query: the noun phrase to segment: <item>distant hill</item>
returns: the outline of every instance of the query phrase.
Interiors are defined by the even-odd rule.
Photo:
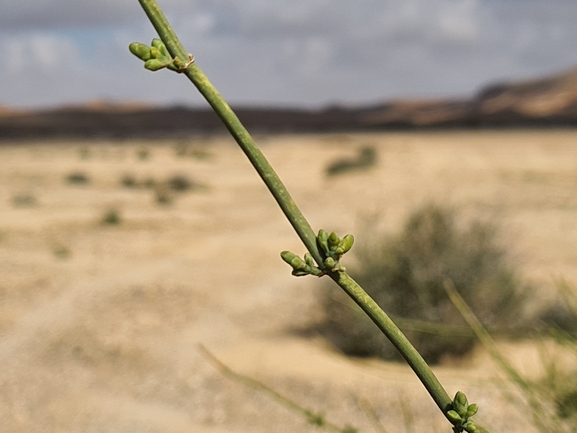
[[[233,107],[248,129],[255,132],[308,132],[430,128],[551,127],[577,127],[577,68],[564,73],[549,77],[521,82],[492,84],[470,99],[412,100],[401,100],[365,107],[330,107],[319,110],[293,109],[258,107]],[[123,138],[140,137],[183,136],[193,133],[220,133],[226,131],[217,116],[208,108],[171,107],[165,108],[150,107],[142,104],[116,104],[96,101],[82,106],[72,106],[46,110],[30,111],[12,110],[0,105],[0,140],[23,139],[80,138]]]

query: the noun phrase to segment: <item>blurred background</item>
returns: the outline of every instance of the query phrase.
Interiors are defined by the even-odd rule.
[[[278,253],[286,249],[302,255],[305,250],[254,171],[218,120],[185,77],[166,71],[151,73],[127,49],[131,41],[148,43],[156,35],[136,0],[0,1],[0,430],[8,432],[228,433],[317,432],[310,413],[325,415],[340,426],[351,424],[363,431],[440,432],[451,429],[413,374],[355,305],[324,278],[293,278]],[[344,261],[347,268],[393,317],[434,368],[450,395],[461,389],[481,407],[478,422],[496,432],[574,432],[577,427],[577,225],[577,32],[576,0],[242,0],[159,0],[184,45],[245,123],[315,229],[355,234],[357,242]],[[448,278],[496,338],[499,350],[513,364],[514,380],[495,365],[447,298],[443,287]],[[222,375],[198,348],[201,343],[232,368],[261,381],[309,410],[308,417],[288,411],[278,400]]]
[[[165,0],[159,2],[187,49],[194,53],[198,63],[230,103],[248,105],[319,107],[329,104],[371,104],[394,98],[469,97],[488,83],[534,78],[563,71],[576,65],[577,9],[573,0],[405,0],[359,0],[354,2],[342,0],[245,0]],[[203,103],[187,82],[174,74],[163,73],[162,82],[156,74],[147,73],[126,48],[131,41],[149,42],[155,34],[136,0],[68,1],[64,0],[20,1],[2,0],[0,20],[0,83],[0,104],[12,107],[42,107],[84,103],[95,100],[140,102],[158,105],[174,104],[197,105]]]

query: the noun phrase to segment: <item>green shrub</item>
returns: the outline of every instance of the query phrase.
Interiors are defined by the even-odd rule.
[[[121,185],[126,188],[134,188],[138,186],[138,184],[136,178],[131,174],[124,174],[121,179]]]
[[[68,247],[61,245],[57,246],[55,246],[52,251],[53,251],[54,256],[60,259],[66,259],[70,258],[72,254],[71,250]]]
[[[478,220],[461,229],[457,223],[454,210],[428,204],[411,215],[400,233],[394,236],[372,236],[372,244],[357,249],[358,265],[351,274],[385,311],[398,320],[400,326],[417,349],[428,362],[439,362],[444,356],[460,356],[466,354],[475,344],[475,338],[467,328],[445,293],[444,284],[449,279],[483,322],[490,327],[510,327],[522,325],[524,300],[527,287],[520,284],[518,276],[508,262],[505,251],[497,241],[496,225]],[[325,290],[321,299],[325,314],[320,326],[321,333],[344,353],[355,356],[375,356],[387,359],[400,359],[396,350],[367,318],[362,311],[340,292]]]
[[[174,199],[174,195],[171,191],[166,185],[160,184],[154,188],[155,194],[155,200],[157,204],[166,206],[172,204]]]
[[[86,184],[90,183],[90,179],[89,178],[85,173],[77,171],[72,173],[68,174],[66,178],[67,183],[72,184]]]
[[[167,184],[170,189],[174,191],[182,192],[193,188],[194,184],[187,176],[179,174],[171,176],[167,181]]]
[[[121,223],[121,219],[120,212],[116,209],[109,209],[104,215],[101,221],[103,225],[118,225]]]
[[[325,171],[326,175],[331,176],[346,173],[352,171],[357,171],[367,169],[377,164],[377,152],[374,146],[364,146],[357,150],[357,155],[351,158],[344,158],[334,161],[328,165]]]
[[[139,147],[136,151],[137,158],[142,161],[147,160],[151,157],[151,153],[149,149],[146,147]]]
[[[34,207],[38,205],[38,201],[36,197],[31,193],[21,193],[13,196],[12,199],[12,205],[15,207]]]

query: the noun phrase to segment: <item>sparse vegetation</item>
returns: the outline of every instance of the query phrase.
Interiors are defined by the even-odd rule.
[[[89,159],[91,156],[91,152],[89,148],[85,146],[84,146],[79,149],[79,155],[80,159],[85,160]]]
[[[164,184],[160,184],[154,188],[155,194],[155,200],[157,204],[162,205],[170,205],[173,201],[174,196],[171,192],[169,188]]]
[[[14,207],[34,207],[38,205],[38,201],[36,197],[31,193],[20,193],[13,196],[11,200]]]
[[[81,185],[90,183],[90,180],[88,176],[84,173],[79,171],[76,171],[71,173],[66,176],[66,182],[70,184]]]
[[[443,286],[445,280],[450,279],[468,303],[485,324],[493,327],[508,328],[522,325],[524,321],[523,302],[527,287],[523,285],[507,259],[506,251],[498,243],[496,225],[478,220],[461,229],[455,211],[436,205],[427,205],[410,215],[400,235],[375,237],[372,244],[357,249],[359,261],[355,274],[358,281],[377,302],[395,318],[427,362],[438,362],[447,356],[460,356],[468,352],[476,342],[474,335],[466,329],[465,324],[446,295]],[[321,300],[326,315],[319,329],[337,348],[347,354],[357,356],[376,356],[388,359],[400,359],[399,354],[383,337],[374,326],[346,296],[333,290],[325,290]]]
[[[358,149],[355,157],[339,159],[330,163],[326,169],[326,175],[331,176],[342,174],[353,171],[362,171],[376,165],[377,161],[377,152],[374,146],[367,145]]]
[[[194,187],[194,183],[186,176],[181,174],[171,176],[167,181],[167,184],[170,189],[177,192],[183,192],[191,189]]]
[[[133,174],[124,174],[120,181],[121,185],[126,188],[136,188],[153,189],[154,193],[155,203],[162,205],[167,205],[173,202],[177,194],[202,187],[194,182],[187,176],[183,174],[176,174],[163,181],[157,181],[152,177],[148,177],[141,180],[137,179]]]
[[[138,186],[137,180],[136,179],[133,175],[129,174],[124,174],[126,175],[123,175],[120,182],[123,187],[128,188],[134,188]]]
[[[58,245],[53,248],[53,253],[56,258],[61,259],[67,259],[71,257],[72,253],[70,249],[66,246],[62,245]]]
[[[137,158],[142,161],[150,159],[151,155],[149,148],[145,147],[139,147],[136,151]]]
[[[175,155],[178,157],[190,157],[199,160],[211,159],[211,155],[204,146],[191,145],[185,141],[181,141],[175,144]]]
[[[103,225],[119,225],[122,221],[120,213],[117,209],[113,208],[107,210],[103,216],[101,221]]]

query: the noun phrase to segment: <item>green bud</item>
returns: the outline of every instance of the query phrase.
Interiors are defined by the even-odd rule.
[[[464,429],[470,433],[477,433],[477,432],[481,433],[484,429],[478,428],[472,420],[468,420],[463,426]]]
[[[311,254],[309,253],[305,253],[304,257],[306,264],[312,268],[313,268],[316,266],[313,258]]]
[[[458,391],[455,396],[454,400],[453,401],[453,408],[461,417],[465,417],[467,413],[468,405],[468,401],[466,395],[460,391]]]
[[[318,243],[326,255],[330,254],[329,253],[328,240],[329,236],[327,232],[321,229],[318,233],[317,240]]]
[[[338,246],[340,242],[340,238],[338,236],[336,232],[332,232],[329,237],[328,240],[328,245],[330,250],[333,251],[334,251],[337,246]]]
[[[129,45],[129,49],[132,54],[144,61],[151,59],[151,49],[150,47],[146,45],[141,43],[134,42]]]
[[[156,71],[166,67],[168,64],[167,62],[156,59],[151,59],[147,61],[146,61],[144,67],[145,65],[145,68],[152,71]]]
[[[294,269],[291,274],[294,276],[298,276],[297,277],[310,275],[310,272],[309,272],[305,270]]]
[[[324,262],[324,264],[328,269],[332,270],[337,265],[337,261],[333,258],[331,257],[327,257]]]
[[[473,416],[477,413],[478,409],[478,405],[476,404],[472,404],[468,406],[466,414],[466,418],[472,417]]]
[[[159,50],[160,50],[165,46],[162,40],[158,38],[153,38],[155,39],[152,39],[151,45]]]
[[[283,260],[284,261],[290,265],[292,261],[297,255],[289,251],[282,251],[280,255]]]
[[[158,47],[159,50],[162,55],[168,58],[172,58],[172,57],[169,52],[167,48],[163,43],[162,45]]]
[[[155,47],[151,47],[150,50],[151,57],[155,59],[162,59],[163,56],[162,55],[160,51]]]
[[[462,417],[454,410],[449,410],[446,414],[447,418],[455,425],[460,424],[462,421]]]
[[[352,247],[354,243],[354,239],[353,235],[349,234],[348,234],[343,237],[343,238],[339,244],[339,247],[342,248],[343,252],[342,254],[347,253]]]

